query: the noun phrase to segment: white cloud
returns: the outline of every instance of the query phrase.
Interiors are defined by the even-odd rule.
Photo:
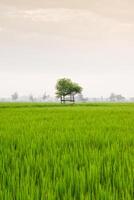
[[[100,32],[106,30],[106,31],[115,32],[121,31],[128,30],[128,33],[133,27],[134,29],[134,24],[132,23],[121,22],[116,19],[103,16],[89,10],[83,9],[74,9],[56,8],[49,8],[45,9],[25,10],[19,10],[15,9],[7,10],[9,11],[3,10],[0,15],[0,16],[4,16],[4,17],[12,19],[16,21],[21,20],[26,20],[30,22],[39,23],[65,23],[69,23],[76,24],[73,26],[77,26],[80,22],[82,26],[84,25],[88,27],[91,31],[94,30],[99,30]]]
[[[10,36],[17,38],[19,37],[24,39],[31,38],[37,38],[37,40],[45,40],[48,35],[56,41],[56,37],[62,38],[60,37],[68,38],[70,41],[75,40],[82,40],[85,45],[87,43],[99,45],[99,41],[106,44],[111,45],[115,41],[121,45],[125,43],[133,43],[134,39],[133,40],[134,30],[134,23],[130,22],[128,23],[125,21],[121,21],[116,18],[112,18],[104,15],[98,14],[99,12],[92,11],[88,9],[80,9],[58,8],[34,9],[30,10],[22,9],[18,9],[14,7],[14,8],[0,10],[0,21],[4,26],[7,33],[10,32]],[[3,35],[3,39],[7,36]],[[6,20],[6,24],[4,23]]]
[[[75,9],[55,8],[47,8],[49,9],[45,9],[27,10],[17,10],[3,11],[1,14],[1,16],[16,18],[17,19],[18,17],[21,18],[29,19],[36,22],[40,21],[49,22],[61,22],[73,20],[86,21],[91,21],[91,19],[94,23],[99,20],[99,21],[103,19],[104,20],[107,22],[107,19],[102,17],[103,16],[98,15],[95,13],[88,10],[76,9]],[[114,21],[112,20],[110,19],[110,21]]]

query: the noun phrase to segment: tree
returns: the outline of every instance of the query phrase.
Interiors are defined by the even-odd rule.
[[[18,98],[18,93],[16,91],[15,93],[11,95],[13,101],[17,100]]]
[[[45,92],[42,97],[43,101],[45,101],[47,97],[46,92]]]
[[[78,94],[77,97],[77,101],[79,102],[83,102],[85,100],[82,94]]]
[[[113,93],[112,92],[109,98],[111,102],[117,101],[116,100],[116,95]]]
[[[29,100],[32,102],[34,102],[34,98],[33,95],[29,95]]]
[[[117,102],[115,101],[119,102],[118,101],[120,102],[125,101],[125,97],[124,97],[120,94],[116,94],[112,93],[109,98],[111,102]]]
[[[122,102],[125,101],[125,97],[124,97],[120,94],[118,95],[116,95],[117,102],[118,101]]]
[[[42,97],[42,100],[45,101],[49,98],[49,95],[45,94],[47,93],[45,92]]]
[[[57,97],[61,99],[61,102],[65,102],[64,103],[68,100],[65,99],[66,96],[70,96],[70,100],[67,101],[73,101],[74,103],[75,99],[76,98],[74,98],[76,94],[80,94],[82,91],[82,87],[81,87],[76,83],[72,82],[71,79],[63,78],[61,80],[60,78],[57,82],[56,87],[56,93]]]

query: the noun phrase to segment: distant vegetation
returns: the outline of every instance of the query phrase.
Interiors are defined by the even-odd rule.
[[[33,103],[29,104],[16,103],[10,104],[2,103],[0,106],[0,199],[3,200],[88,200],[134,200],[134,172],[134,104],[83,104],[71,106],[72,105],[48,104]]]
[[[58,102],[60,98],[61,103],[69,102],[73,102],[74,104],[75,100],[77,102],[134,102],[134,97],[126,98],[120,94],[111,93],[109,97],[102,97],[104,96],[98,97],[86,97],[82,95],[83,88],[77,83],[72,82],[72,80],[67,78],[61,78],[63,79],[59,79],[56,84],[56,96],[51,96],[49,95],[45,92],[41,94],[37,97],[32,94],[20,96],[17,92],[15,92],[8,98],[0,98],[0,102]]]
[[[77,94],[81,94],[82,90],[82,86],[81,88],[77,83],[72,82],[71,79],[68,79],[65,78],[58,80],[56,86],[56,94],[59,99],[60,97],[61,103],[63,102],[65,103],[66,101],[75,102],[75,95]],[[69,99],[66,99],[67,96],[69,96]]]

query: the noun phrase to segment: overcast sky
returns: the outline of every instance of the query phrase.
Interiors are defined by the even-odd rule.
[[[26,94],[41,95],[44,91],[54,96],[54,89],[56,80],[63,77],[67,77],[81,84],[84,89],[83,94],[90,97],[109,96],[111,92],[120,93],[127,97],[134,97],[134,8],[134,0],[37,0],[1,0],[0,3],[0,97],[9,96],[16,91],[21,95]]]

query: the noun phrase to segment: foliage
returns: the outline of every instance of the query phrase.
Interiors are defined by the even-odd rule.
[[[133,187],[134,179],[134,104],[83,104],[71,106],[65,106],[58,104],[42,104],[30,103],[28,104],[14,103],[12,104],[0,104],[0,200],[7,200],[91,200],[130,200],[134,199]]]
[[[125,101],[125,97],[124,97],[120,94],[116,94],[112,93],[109,98],[111,102],[114,102]]]
[[[64,97],[68,95],[74,95],[80,93],[81,93],[82,89],[77,83],[74,83],[69,79],[64,78],[59,80],[58,81],[56,85],[56,91],[57,89],[56,93],[57,97],[62,97],[62,96]]]
[[[33,95],[31,95],[30,94],[29,99],[32,103],[34,100],[34,99]]]
[[[16,91],[15,93],[11,95],[13,101],[18,99],[18,93]]]

